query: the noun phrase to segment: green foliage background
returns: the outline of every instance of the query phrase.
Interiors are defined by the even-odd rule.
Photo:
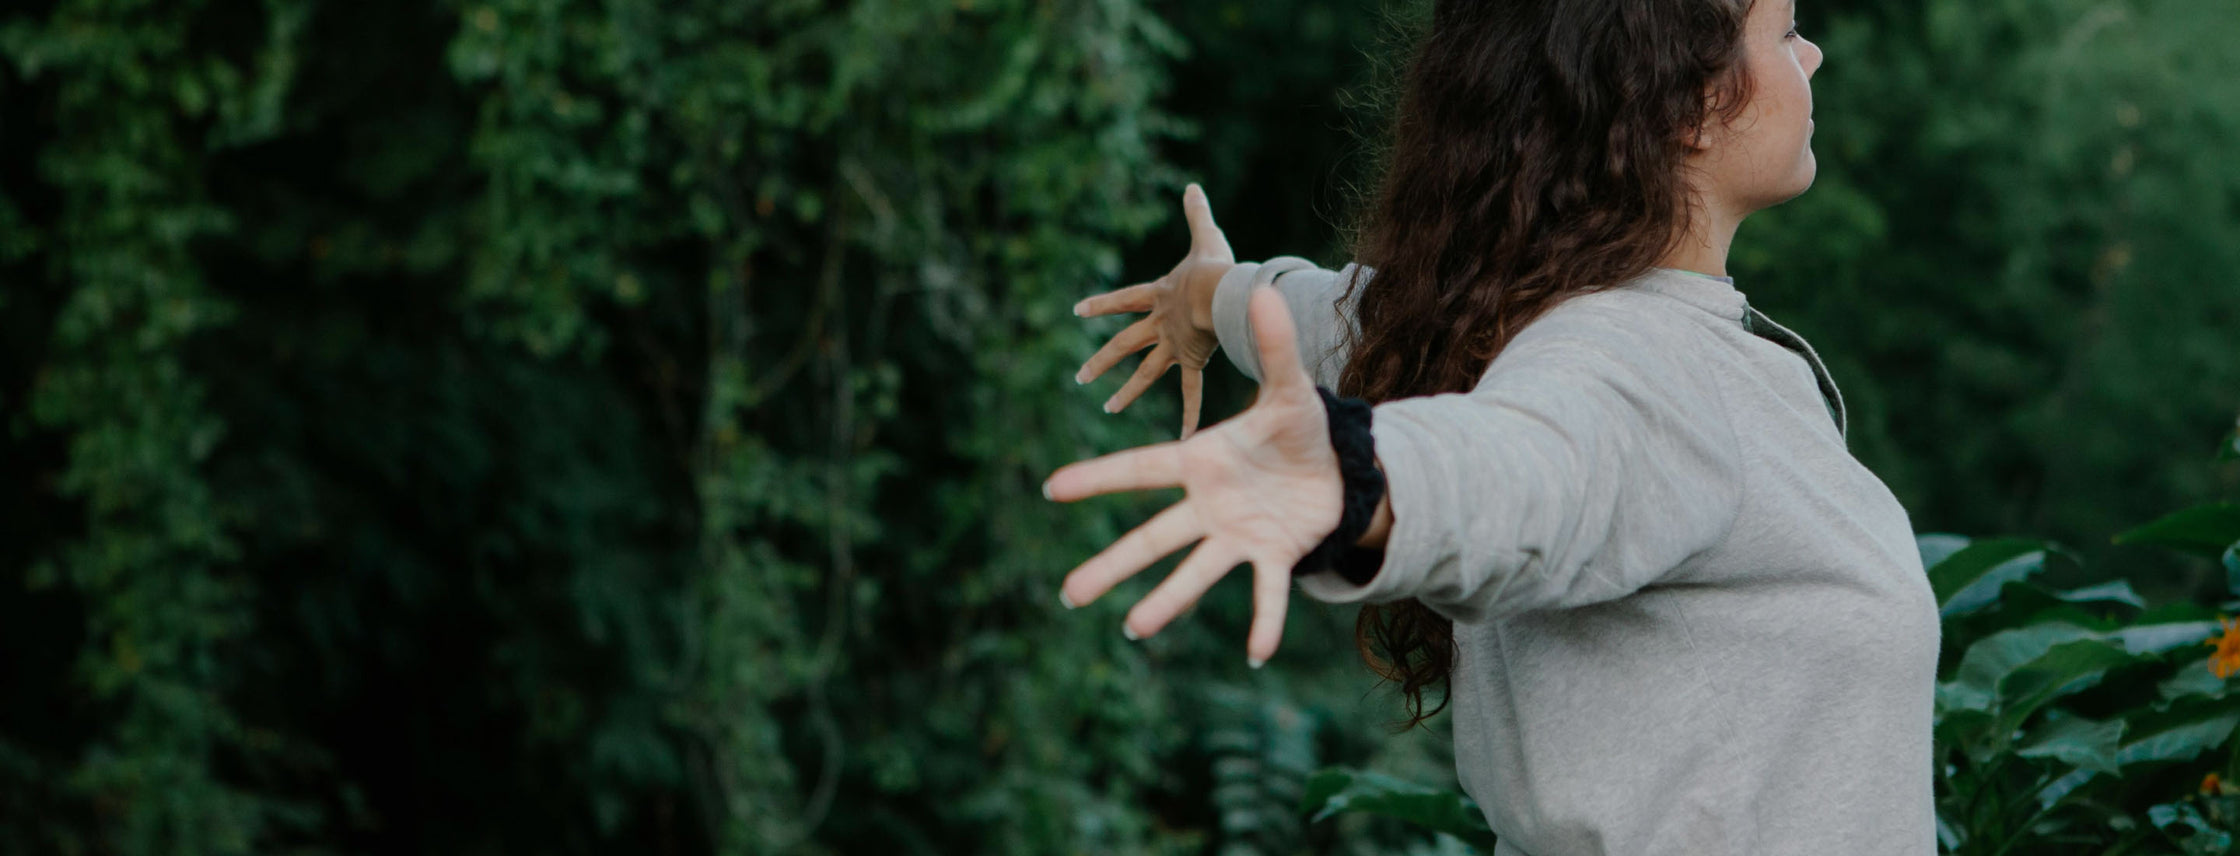
[[[1243,668],[1244,585],[1227,582],[1168,633],[1130,644],[1115,625],[1165,566],[1073,614],[1055,605],[1058,577],[1172,497],[1046,504],[1035,485],[1061,463],[1170,437],[1179,419],[1170,383],[1119,417],[1066,378],[1122,320],[1073,318],[1073,300],[1162,272],[1182,249],[1180,186],[1201,180],[1239,255],[1344,261],[1332,228],[1370,167],[1388,17],[1410,21],[1423,4],[1070,0],[325,2],[321,0],[30,0],[0,18],[0,568],[0,851],[81,853],[402,852],[1426,852],[1455,843],[1364,813],[1310,826],[1296,807],[1311,772],[1336,763],[1451,784],[1444,725],[1393,738],[1377,727],[1400,712],[1354,659],[1350,613],[1301,600],[1269,669]],[[2042,534],[2124,568],[2152,600],[2212,598],[2223,582],[2215,559],[2112,546],[2109,535],[2175,505],[2230,493],[2240,475],[2199,456],[2240,405],[2240,165],[2240,19],[2212,0],[1949,2],[1803,4],[1830,61],[1816,80],[1821,178],[1811,193],[1744,226],[1733,267],[1753,302],[1814,340],[1853,403],[1854,450],[1905,499],[1919,531]],[[1248,389],[1218,369],[1208,418],[1233,412]]]

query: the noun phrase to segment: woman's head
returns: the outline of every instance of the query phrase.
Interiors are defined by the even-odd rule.
[[[1796,0],[1757,0],[1744,22],[1742,64],[1751,79],[1752,96],[1731,121],[1719,121],[1706,129],[1689,164],[1699,176],[1694,182],[1707,205],[1724,205],[1724,210],[1709,215],[1735,224],[1748,214],[1787,201],[1809,189],[1817,168],[1811,148],[1813,102],[1809,81],[1822,62],[1822,51],[1795,29]]]
[[[1809,75],[1819,66],[1819,50],[1790,32],[1795,0],[1439,0],[1403,74],[1377,185],[1358,210],[1350,231],[1354,259],[1373,276],[1373,289],[1357,276],[1347,290],[1358,321],[1339,391],[1374,401],[1470,389],[1515,332],[1567,297],[1623,284],[1668,259],[1685,243],[1801,193],[1811,182]],[[1451,624],[1416,601],[1364,607],[1356,634],[1371,667],[1400,684],[1422,720],[1422,690],[1444,682],[1453,656]]]

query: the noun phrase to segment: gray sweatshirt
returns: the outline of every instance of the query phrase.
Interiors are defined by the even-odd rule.
[[[1326,572],[1295,580],[1310,597],[1332,603],[1416,600],[1454,621],[1460,655],[1450,685],[1458,778],[1500,838],[1496,856],[1615,854],[1935,854],[1931,732],[1940,618],[1907,513],[1883,483],[1848,452],[1840,394],[1809,344],[1751,308],[1730,281],[1659,268],[1614,290],[1570,298],[1519,332],[1470,392],[1409,398],[1375,405],[1372,430],[1394,517],[1382,564],[1365,586]],[[1331,272],[1294,256],[1234,268],[1218,284],[1212,311],[1222,349],[1245,375],[1260,378],[1245,306],[1252,287],[1275,286],[1295,317],[1303,360],[1318,383],[1335,389],[1345,359],[1336,300],[1358,265]]]

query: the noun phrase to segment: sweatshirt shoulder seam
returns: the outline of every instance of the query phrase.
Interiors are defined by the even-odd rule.
[[[1726,450],[1733,477],[1739,482],[1733,486],[1735,499],[1731,504],[1729,518],[1714,544],[1728,541],[1739,520],[1747,485],[1740,482],[1747,478],[1747,468],[1743,459],[1739,436],[1739,430],[1729,396],[1727,371],[1714,365],[1705,367],[1703,379],[1711,388],[1725,425]],[[1685,324],[1662,327],[1684,336],[1705,336],[1704,344],[1715,342],[1718,334],[1715,326],[1701,318],[1691,316]],[[1651,296],[1683,307],[1692,313],[1718,318],[1716,314],[1679,297],[1652,291],[1633,289],[1609,289],[1592,294],[1622,294],[1630,292]],[[1637,298],[1621,297],[1608,302],[1615,306],[1633,309],[1647,304]],[[1650,317],[1661,321],[1671,316],[1654,312]]]

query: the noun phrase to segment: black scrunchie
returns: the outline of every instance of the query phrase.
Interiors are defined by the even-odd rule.
[[[1329,389],[1317,386],[1325,406],[1332,446],[1337,455],[1343,484],[1343,510],[1337,528],[1294,566],[1294,576],[1333,570],[1355,585],[1363,585],[1373,578],[1382,563],[1383,551],[1360,547],[1354,544],[1367,529],[1387,487],[1384,476],[1376,466],[1371,431],[1372,407],[1359,398],[1341,398]]]

